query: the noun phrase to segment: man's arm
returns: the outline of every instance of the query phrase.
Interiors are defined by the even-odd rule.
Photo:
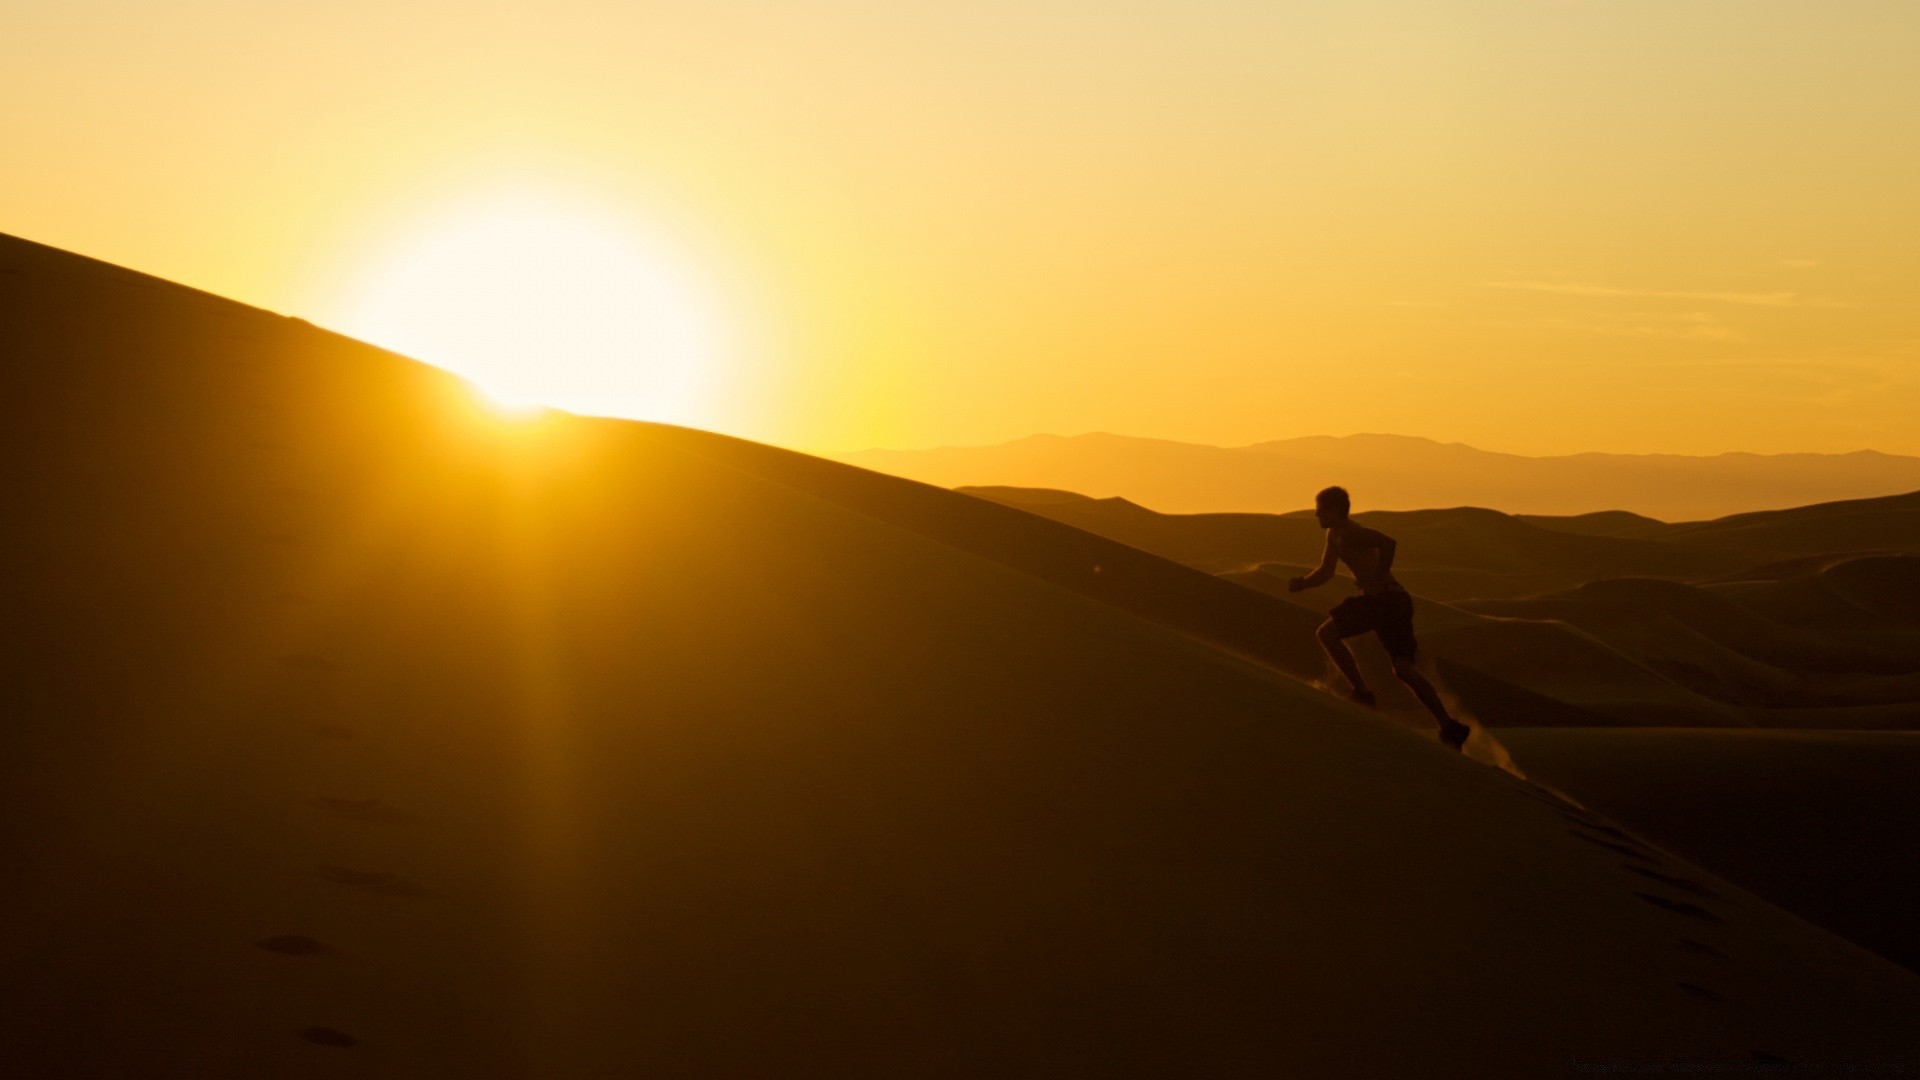
[[[1331,579],[1335,571],[1338,552],[1330,531],[1321,565],[1308,575],[1291,578],[1288,583],[1290,593],[1317,587]]]

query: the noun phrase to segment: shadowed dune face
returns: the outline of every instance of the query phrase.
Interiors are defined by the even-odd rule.
[[[1510,619],[1560,621],[1577,627],[1697,693],[1727,704],[1782,708],[1883,704],[1896,700],[1867,688],[1892,685],[1877,676],[1901,676],[1920,670],[1920,650],[1904,647],[1897,638],[1860,634],[1858,625],[1835,633],[1773,620],[1721,593],[1676,582],[1622,578],[1594,583],[1558,596],[1526,600],[1465,602],[1462,609]]]
[[[1535,1076],[1590,1058],[1913,1062],[1920,980],[1529,786],[1225,650],[1205,637],[1313,621],[1249,591],[1001,507],[699,432],[561,417],[505,426],[476,413],[462,387],[436,372],[307,327],[27,245],[0,242],[15,279],[0,300],[8,400],[35,403],[7,426],[0,553],[8,570],[1,679],[15,706],[1,735],[0,1044],[24,1074],[390,1076],[1249,1074]],[[1199,619],[1201,589],[1247,600],[1247,621],[1170,629],[1160,617]]]
[[[1815,732],[1566,730],[1513,733],[1509,741],[1524,768],[1537,769],[1587,805],[1669,849],[1914,970],[1920,970],[1920,925],[1912,917],[1920,892],[1920,734],[1903,732]]]
[[[1920,557],[1906,556],[1873,556],[1847,560],[1830,567],[1824,575],[1828,584],[1851,602],[1905,628],[1910,632],[1920,632]]]
[[[1786,509],[1733,515],[1715,520],[1669,526],[1663,535],[1683,542],[1711,544],[1786,554],[1817,554],[1885,550],[1913,550],[1920,547],[1920,491],[1900,495],[1839,501]]]

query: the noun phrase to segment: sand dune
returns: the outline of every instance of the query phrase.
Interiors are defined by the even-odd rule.
[[[1826,503],[1773,511],[1739,514],[1710,521],[1679,523],[1657,533],[1660,538],[1689,543],[1700,543],[1786,554],[1815,554],[1891,550],[1911,551],[1920,547],[1920,492]]]
[[[4,682],[15,705],[0,740],[8,860],[0,871],[0,1043],[15,1074],[109,1076],[1102,1075],[1543,1076],[1576,1059],[1917,1062],[1920,979],[1496,771],[1108,600],[981,553],[1021,529],[937,490],[851,492],[853,473],[697,432],[563,417],[507,428],[480,416],[453,379],[307,326],[15,241],[0,241],[0,340],[6,341]]]
[[[1656,535],[1669,527],[1667,523],[1644,515],[1615,510],[1565,516],[1518,514],[1521,521],[1544,528],[1585,535],[1639,537]]]
[[[1617,580],[1598,583],[1562,596],[1527,600],[1465,602],[1465,610],[1508,618],[1557,621],[1572,625],[1701,694],[1729,704],[1780,707],[1861,704],[1845,690],[1864,673],[1900,673],[1920,670],[1920,653],[1905,653],[1885,645],[1872,651],[1767,620],[1714,594],[1677,583]]]
[[[1920,559],[1908,555],[1826,558],[1805,571],[1764,580],[1752,579],[1712,584],[1713,590],[1776,622],[1815,630],[1852,642],[1867,650],[1884,649],[1914,650],[1920,643],[1920,625],[1912,616],[1916,603],[1915,567],[1920,566]]]
[[[1776,621],[1714,588],[1653,579],[1616,579],[1591,582],[1563,595],[1568,600],[1610,608],[1624,613],[1655,614],[1688,627],[1725,646],[1769,665],[1811,673],[1887,673],[1911,670],[1916,659],[1891,646],[1877,651],[1834,641],[1794,623]],[[1476,611],[1491,605],[1469,604]]]

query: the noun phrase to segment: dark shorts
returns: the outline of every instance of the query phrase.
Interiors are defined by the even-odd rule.
[[[1341,637],[1351,637],[1371,631],[1376,634],[1390,656],[1412,659],[1416,657],[1417,645],[1413,629],[1413,603],[1409,594],[1399,590],[1389,590],[1377,594],[1352,596],[1332,608],[1329,614]]]

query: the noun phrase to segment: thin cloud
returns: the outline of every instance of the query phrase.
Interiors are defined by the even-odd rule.
[[[1592,284],[1531,281],[1493,281],[1481,283],[1486,287],[1574,296],[1643,299],[1663,299],[1712,302],[1753,306],[1786,307],[1822,307],[1839,306],[1833,301],[1802,296],[1794,292],[1768,292],[1760,293],[1708,291],[1704,292],[1637,289]]]
[[[1608,336],[1676,338],[1690,340],[1735,341],[1746,340],[1745,336],[1709,313],[1697,311],[1674,313],[1632,311],[1616,314],[1594,312],[1584,319],[1552,318],[1518,321],[1497,321],[1490,325],[1531,330],[1547,330]]]

